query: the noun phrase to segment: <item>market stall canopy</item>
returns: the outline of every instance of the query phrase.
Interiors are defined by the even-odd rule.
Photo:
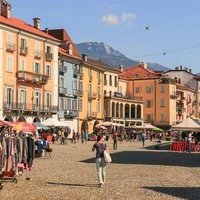
[[[98,125],[98,126],[123,126],[124,128],[124,124],[117,123],[113,122],[105,121],[107,122],[103,122],[99,124]],[[97,126],[97,125],[96,125],[96,126]]]
[[[157,127],[152,125],[152,124],[145,123],[141,126],[135,126],[137,125],[133,126],[128,126],[124,128],[131,129],[150,129],[154,131],[161,131],[163,130]]]
[[[63,123],[62,123],[56,119],[52,118],[49,118],[44,121],[40,123],[46,126],[60,127],[63,127]]]
[[[175,130],[188,131],[200,131],[200,120],[195,118],[195,119],[191,117],[188,117],[180,123],[171,127],[171,130]]]
[[[33,123],[37,128],[38,129],[42,129],[46,130],[51,129],[49,127],[39,122],[35,122]]]

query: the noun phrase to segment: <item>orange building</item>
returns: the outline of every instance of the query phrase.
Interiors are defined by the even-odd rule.
[[[11,6],[6,1],[1,1],[0,30],[0,89],[1,93],[0,102],[0,116],[4,119],[12,121],[27,121],[31,122],[36,121],[41,121],[48,117],[56,116],[57,112],[58,100],[58,50],[59,41],[46,33],[40,29],[40,18],[34,18],[34,24],[32,25],[28,24],[22,20],[10,17]]]
[[[123,71],[119,74],[121,78],[127,78],[128,82],[127,93],[135,99],[139,99],[144,102],[143,109],[143,119],[145,123],[151,123],[158,126],[167,127],[176,123],[176,97],[175,99],[176,91],[176,86],[174,80],[163,76],[150,70],[148,70],[146,65],[143,63]]]

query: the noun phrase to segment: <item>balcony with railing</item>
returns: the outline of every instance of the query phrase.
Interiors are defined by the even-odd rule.
[[[9,52],[13,53],[16,49],[15,43],[11,42],[7,42],[6,47],[6,51]]]
[[[83,72],[83,71],[79,69],[73,69],[73,74],[78,76],[84,73]]]
[[[73,90],[73,95],[76,96],[83,96],[83,90],[81,89],[77,90]]]
[[[89,75],[89,81],[90,83],[93,79],[93,76],[91,75]]]
[[[19,71],[16,73],[16,77],[18,81],[21,81],[36,84],[47,84],[48,80],[49,77],[46,75],[39,74],[31,72],[23,71]]]
[[[64,113],[64,118],[71,118],[78,117],[78,111],[76,110],[65,110]]]
[[[184,114],[182,113],[186,112],[186,108],[181,107],[177,107],[176,110],[177,113],[180,114]]]
[[[37,49],[34,53],[34,58],[37,59],[41,59],[42,55],[42,52],[38,50]]]
[[[59,65],[59,72],[64,73],[68,72],[67,71],[67,66],[63,65]]]
[[[67,88],[61,87],[59,87],[59,94],[61,94],[66,95],[67,93]]]
[[[97,117],[97,112],[88,112],[87,114],[87,118],[90,119],[96,119]]]
[[[101,77],[97,77],[98,83],[99,84],[103,83],[102,82],[102,78]]]
[[[29,103],[25,103],[9,102],[3,102],[3,108],[4,110],[15,111],[32,112],[44,112],[57,113],[57,106],[47,105],[35,104]]]
[[[28,47],[20,47],[20,55],[26,56],[28,53]]]
[[[97,98],[97,93],[93,92],[89,92],[88,95],[88,100],[92,100]]]
[[[53,57],[53,54],[49,52],[46,52],[45,55],[46,61],[52,61]]]

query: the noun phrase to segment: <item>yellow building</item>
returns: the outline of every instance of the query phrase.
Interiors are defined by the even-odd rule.
[[[100,63],[90,59],[88,59],[86,55],[83,55],[83,61],[81,65],[81,66],[83,70],[82,76],[80,78],[80,87],[79,87],[82,92],[81,93],[79,101],[79,110],[78,125],[78,129],[81,133],[85,131],[92,133],[95,127],[95,125],[103,121],[104,116],[103,107],[103,101],[104,97],[103,92],[103,81],[104,65]]]
[[[34,18],[33,25],[28,24],[20,19],[10,17],[11,6],[7,2],[2,2],[1,6],[0,25],[0,89],[1,93],[0,102],[0,114],[1,118],[12,121],[27,121],[31,122],[36,121],[41,121],[47,117],[51,117],[57,114],[58,98],[58,49],[59,41],[41,30],[40,29],[40,18]]]
[[[115,123],[116,125],[116,129],[120,127],[121,126],[142,125],[143,123],[143,102],[139,99],[135,99],[128,93],[127,89],[128,83],[128,79],[127,79],[123,77],[119,77],[119,70],[116,70],[107,68],[105,73],[104,74],[104,109],[105,121],[111,121]],[[117,124],[122,124],[118,126],[117,125]]]

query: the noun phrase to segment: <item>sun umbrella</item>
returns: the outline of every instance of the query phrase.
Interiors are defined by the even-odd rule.
[[[0,126],[6,126],[10,127],[14,125],[14,123],[12,122],[1,120],[0,121]]]
[[[18,132],[22,131],[23,132],[33,132],[37,130],[37,128],[33,123],[23,122],[15,122],[14,127],[13,125],[13,130],[17,131]]]
[[[157,127],[156,127],[151,130],[155,131],[163,131],[163,130]]]

